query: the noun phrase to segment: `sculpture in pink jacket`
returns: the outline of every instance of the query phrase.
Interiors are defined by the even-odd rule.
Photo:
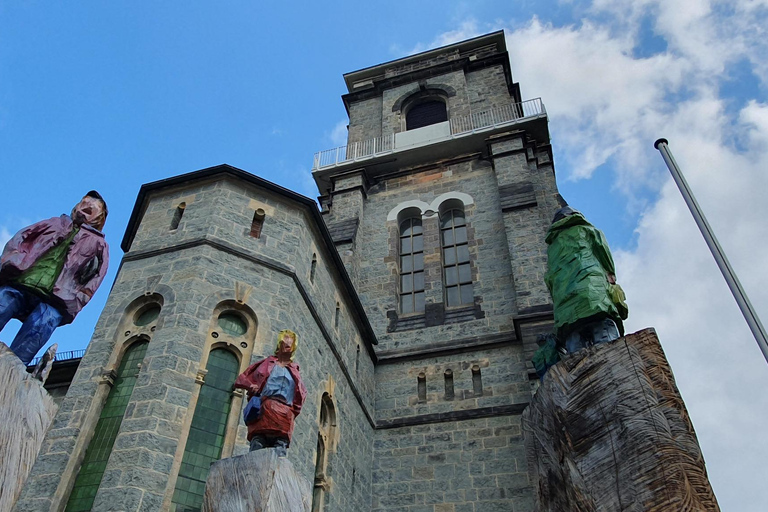
[[[73,209],[71,214],[44,220],[23,229],[8,241],[0,259],[0,330],[12,318],[18,318],[23,324],[10,346],[23,362],[28,364],[58,326],[71,323],[79,312],[89,301],[105,277],[108,266],[108,246],[101,231],[107,216],[107,205],[97,191],[90,191]]]

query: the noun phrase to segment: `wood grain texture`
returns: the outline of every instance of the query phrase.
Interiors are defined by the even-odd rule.
[[[6,345],[0,342],[0,512],[10,512],[20,493],[39,451],[46,433],[58,408],[40,381],[28,374],[24,365]]]
[[[290,461],[284,457],[277,457],[274,449],[262,449],[244,455],[221,460],[214,463],[211,467],[206,486],[203,508],[203,512],[309,512],[311,505],[311,489],[309,483],[295,471]]]
[[[720,511],[708,479],[704,461],[693,427],[654,329],[646,329],[612,342],[585,349],[567,357],[549,371],[522,419],[529,469],[537,494],[538,510],[542,512],[641,511]]]

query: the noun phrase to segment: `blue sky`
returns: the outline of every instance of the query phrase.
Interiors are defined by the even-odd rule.
[[[617,261],[619,279],[629,296],[630,330],[656,326],[699,435],[716,493],[724,510],[765,510],[768,492],[762,478],[768,453],[763,433],[768,417],[768,393],[768,370],[652,143],[665,135],[763,320],[768,308],[768,234],[759,214],[768,185],[768,138],[766,0],[612,0],[443,2],[439,9],[425,2],[272,4],[264,2],[0,2],[0,242],[34,221],[68,212],[87,189],[95,188],[105,196],[111,212],[105,228],[113,262],[105,284],[72,326],[61,327],[53,336],[62,351],[86,347],[122,256],[119,244],[140,184],[222,163],[237,166],[309,196],[316,195],[310,175],[313,152],[341,144],[346,115],[340,97],[345,91],[341,74],[497,29],[506,29],[513,76],[520,84],[524,99],[542,97],[548,111],[559,187],[563,196],[606,233]],[[0,335],[9,344],[19,324],[13,321]]]

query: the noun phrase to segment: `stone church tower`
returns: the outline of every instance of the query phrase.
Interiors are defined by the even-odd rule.
[[[559,204],[545,109],[540,99],[524,99],[512,77],[502,31],[346,74],[347,93],[342,98],[349,114],[348,145],[316,154],[313,171],[323,205],[226,164],[142,185],[122,245],[125,255],[102,315],[15,508],[19,511],[199,511],[210,462],[248,451],[241,416],[244,396],[231,388],[236,375],[252,362],[273,352],[277,331],[290,328],[300,335],[297,359],[309,394],[287,455],[299,472],[314,485],[312,510],[440,512],[531,511],[535,505],[521,434],[521,413],[531,399],[530,359],[537,334],[551,329],[551,302],[543,280],[546,264],[544,235]]]

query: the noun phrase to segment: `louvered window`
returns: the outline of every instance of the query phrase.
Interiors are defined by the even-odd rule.
[[[411,130],[442,122],[447,121],[447,115],[446,104],[439,100],[428,100],[417,104],[410,108],[406,115],[406,130]]]

